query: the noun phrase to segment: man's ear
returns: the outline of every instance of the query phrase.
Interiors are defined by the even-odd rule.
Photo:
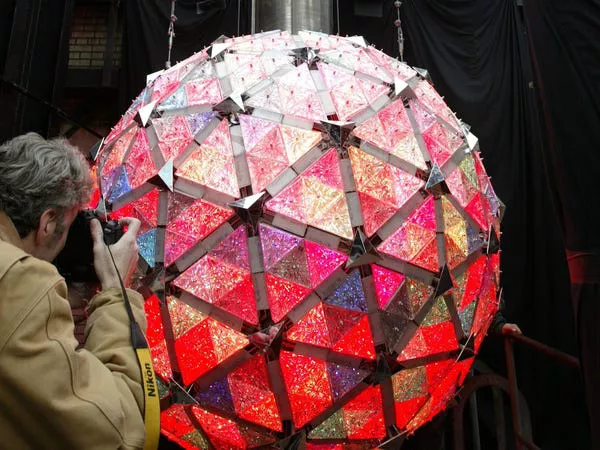
[[[54,238],[57,229],[59,216],[55,208],[49,208],[43,212],[40,218],[37,230],[36,231],[36,240],[39,244],[48,242],[48,238]]]

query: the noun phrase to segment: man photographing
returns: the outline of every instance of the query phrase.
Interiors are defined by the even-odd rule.
[[[62,140],[45,140],[32,132],[15,138],[0,146],[0,448],[15,449],[35,448],[80,449],[134,449],[143,447],[145,438],[143,412],[144,402],[140,369],[131,341],[130,322],[126,311],[119,275],[127,287],[137,263],[136,236],[141,223],[136,219],[128,218],[119,222],[128,228],[122,238],[110,247],[115,265],[103,240],[103,230],[98,220],[91,220],[91,231],[94,244],[94,267],[102,289],[88,304],[88,318],[83,347],[78,350],[65,282],[51,263],[64,246],[69,228],[81,208],[88,202],[93,186],[88,164],[77,149]],[[126,290],[134,315],[144,332],[146,325],[141,295],[131,290]]]

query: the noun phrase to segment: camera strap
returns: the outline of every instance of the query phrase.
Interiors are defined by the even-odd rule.
[[[122,279],[109,246],[107,244],[107,248],[116,271],[119,280],[123,295],[125,307],[129,318],[132,343],[140,368],[142,380],[142,386],[144,394],[144,420],[146,435],[144,450],[157,450],[160,433],[160,406],[159,397],[156,380],[149,348],[147,341],[139,325],[135,319],[127,293]]]

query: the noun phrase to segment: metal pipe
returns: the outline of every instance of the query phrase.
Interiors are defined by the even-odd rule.
[[[326,33],[333,33],[333,0],[252,0],[253,5],[252,14],[252,18],[259,30],[260,31],[280,30],[295,33],[302,30],[320,31]]]

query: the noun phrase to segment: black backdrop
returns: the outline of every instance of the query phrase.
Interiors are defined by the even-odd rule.
[[[600,0],[526,0],[523,8],[514,0],[404,0],[401,10],[406,40],[406,56],[408,63],[429,69],[437,90],[480,139],[484,162],[497,191],[508,207],[503,225],[502,269],[508,319],[517,322],[527,335],[568,352],[576,354],[567,268],[564,253],[565,244],[572,249],[600,246],[600,213],[594,202],[600,171],[600,42],[595,37],[600,27]],[[588,429],[580,379],[575,371],[530,350],[518,347],[518,380],[532,411],[535,441],[543,449],[588,449]],[[125,2],[126,28],[122,97],[126,103],[144,87],[146,74],[163,68],[167,55],[168,0],[129,0]],[[196,1],[177,1],[173,62],[181,60],[222,34],[235,35],[238,29],[238,0],[201,1],[210,13],[196,15]],[[383,0],[383,18],[355,17],[352,1],[340,1],[340,34],[359,34],[391,55],[399,55],[394,24],[396,13],[393,0]],[[485,361],[499,371],[504,370],[501,344],[490,338],[481,354]],[[249,0],[241,0],[240,32],[249,33]]]

